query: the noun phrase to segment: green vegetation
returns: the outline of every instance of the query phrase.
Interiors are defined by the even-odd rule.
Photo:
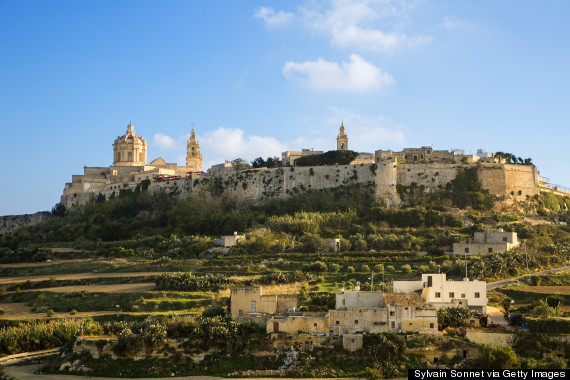
[[[24,352],[59,347],[69,342],[72,342],[80,332],[87,335],[97,335],[101,333],[96,324],[86,320],[67,319],[56,321],[41,321],[26,323],[16,327],[6,327],[0,329],[0,356],[9,355]]]
[[[358,152],[356,152],[349,150],[337,150],[333,151],[329,151],[319,155],[309,155],[300,157],[295,160],[295,166],[312,166],[335,165],[347,165],[351,162],[358,156]]]

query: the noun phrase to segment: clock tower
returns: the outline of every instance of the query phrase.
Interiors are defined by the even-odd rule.
[[[345,128],[342,121],[340,128],[340,132],[338,136],[337,137],[337,150],[348,150],[348,137],[345,132]]]

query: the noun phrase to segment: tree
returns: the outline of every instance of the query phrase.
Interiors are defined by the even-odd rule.
[[[362,264],[361,271],[361,272],[366,273],[370,272],[371,270],[369,266],[365,264],[363,266]]]
[[[516,354],[511,346],[504,347],[484,345],[481,351],[481,354],[477,361],[477,364],[475,368],[484,369],[509,369],[516,368],[518,363]]]
[[[250,167],[250,166],[245,159],[241,158],[238,158],[232,161],[232,166],[234,170],[244,170]]]
[[[406,264],[401,267],[402,274],[403,273],[408,274],[412,272],[411,266],[408,264]]]
[[[307,233],[300,238],[300,242],[303,243],[303,251],[307,253],[311,253],[321,251],[324,247],[325,244],[323,240],[319,237],[315,235],[308,233]]]
[[[439,309],[437,313],[438,319],[438,324],[444,327],[460,327],[465,324],[465,320],[473,315],[471,311],[465,308],[461,307],[455,307],[447,308],[449,307],[444,307]]]
[[[253,168],[259,168],[267,166],[265,160],[261,157],[257,157],[259,158],[253,159],[255,160],[251,162]]]
[[[52,215],[61,217],[65,216],[65,215],[67,211],[65,206],[60,202],[56,204],[55,204],[52,209],[51,211]]]
[[[341,267],[339,264],[335,263],[333,263],[332,265],[331,263],[330,270],[331,272],[336,273],[340,271]]]
[[[505,311],[505,314],[509,314],[509,310],[511,306],[512,302],[512,299],[509,297],[505,297],[501,302],[501,304],[503,307]]]

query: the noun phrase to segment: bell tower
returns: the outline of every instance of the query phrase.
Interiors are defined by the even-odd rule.
[[[340,132],[338,136],[337,137],[337,150],[348,150],[348,137],[345,132],[345,128],[342,121],[340,128]]]
[[[192,128],[190,138],[187,145],[187,152],[186,165],[188,171],[202,171],[202,156],[200,152],[199,144],[197,140],[194,128]]]

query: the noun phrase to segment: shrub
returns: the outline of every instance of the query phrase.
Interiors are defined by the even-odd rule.
[[[402,273],[407,274],[412,273],[412,269],[410,265],[408,264],[406,264],[401,267],[401,269]]]
[[[334,273],[336,273],[340,271],[341,267],[339,264],[335,263],[334,263],[330,265],[330,271]]]
[[[369,266],[365,264],[366,265],[362,265],[361,268],[361,272],[367,273],[371,271],[371,270]]]
[[[355,268],[352,266],[348,266],[347,269],[347,273],[353,273],[355,272]]]
[[[377,273],[384,273],[385,269],[384,264],[378,264],[374,266],[374,271]]]

